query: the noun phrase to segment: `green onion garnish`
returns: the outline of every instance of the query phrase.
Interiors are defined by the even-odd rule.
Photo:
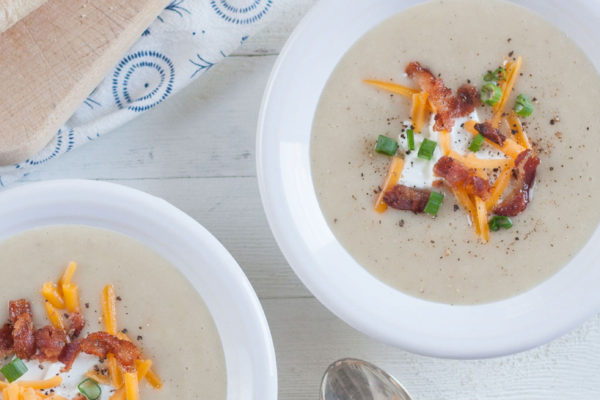
[[[95,400],[101,397],[101,388],[95,380],[87,378],[81,382],[78,386],[79,391],[90,400]]]
[[[532,104],[529,98],[525,95],[519,94],[517,98],[515,103],[514,110],[516,114],[522,117],[527,117],[532,114],[534,109]]]
[[[425,212],[433,216],[436,216],[445,196],[441,193],[436,192],[432,192],[424,209],[424,213]]]
[[[399,146],[396,140],[383,135],[379,135],[375,148],[376,153],[385,154],[390,156],[394,156]]]
[[[16,380],[26,373],[28,369],[21,359],[16,356],[13,360],[0,369],[0,371],[5,378],[10,383]]]
[[[485,138],[484,137],[482,134],[478,134],[474,139],[470,145],[469,148],[472,152],[477,152],[480,148],[483,143]]]
[[[485,75],[483,79],[487,82],[494,81],[500,81],[506,79],[507,73],[506,69],[502,67],[498,67],[495,71],[490,71]]]
[[[428,139],[424,139],[419,149],[418,153],[418,157],[424,159],[431,160],[435,149],[437,145],[437,142]]]
[[[412,151],[416,150],[415,149],[414,136],[414,131],[413,129],[409,129],[406,131],[408,143],[408,149]]]
[[[483,85],[480,91],[480,95],[482,102],[490,106],[492,106],[499,102],[502,96],[502,91],[500,87],[493,83],[490,83]]]
[[[508,229],[512,227],[512,223],[510,219],[508,217],[504,216],[500,216],[496,215],[491,218],[488,223],[489,228],[493,231],[497,231],[501,228],[506,229]]]

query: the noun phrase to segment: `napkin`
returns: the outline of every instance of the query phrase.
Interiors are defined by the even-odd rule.
[[[153,108],[203,74],[237,48],[264,24],[275,5],[273,0],[173,0],[144,32],[130,50],[123,56],[106,77],[86,99],[46,147],[36,155],[21,163],[0,168],[0,186],[7,186],[25,176],[32,170],[109,132],[148,110]]]

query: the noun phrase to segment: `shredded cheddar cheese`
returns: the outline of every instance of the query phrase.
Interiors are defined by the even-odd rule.
[[[61,309],[65,309],[65,304],[63,299],[59,291],[59,289],[54,283],[50,282],[46,282],[43,286],[41,292],[44,298],[51,304],[56,308]]]
[[[514,135],[520,145],[527,149],[531,149],[531,145],[527,136],[524,131],[520,120],[517,115],[512,111],[507,118],[508,123],[509,123],[511,130],[517,131]]]
[[[440,146],[444,155],[447,156],[450,154],[451,148],[451,144],[450,135],[448,131],[444,130],[444,131],[440,132],[439,137]]]
[[[474,199],[477,213],[477,222],[481,239],[486,244],[489,240],[489,234],[488,217],[486,205],[484,201],[476,195]]]
[[[77,268],[77,264],[74,262],[70,262],[65,270],[59,279],[58,283],[58,287],[61,289],[63,284],[67,284],[71,283],[72,278]]]
[[[502,84],[502,96],[500,100],[493,108],[494,114],[492,118],[492,127],[497,128],[504,112],[504,110],[516,81],[516,79],[519,74],[522,63],[522,58],[519,56],[515,62],[508,62],[506,68],[507,72],[507,76],[506,80]]]
[[[66,308],[69,312],[75,312],[79,311],[79,302],[78,289],[77,285],[70,283],[62,283],[62,289],[63,295]]]
[[[414,132],[419,133],[421,132],[424,124],[425,116],[426,105],[427,103],[428,93],[424,91],[420,92],[412,95],[412,108],[411,113],[412,123],[414,128]]]
[[[375,202],[374,206],[375,212],[382,213],[386,211],[388,206],[383,200],[385,192],[398,182],[399,177],[400,178],[404,164],[404,160],[398,157],[393,157],[392,161],[389,168],[381,191],[378,195]]]
[[[116,335],[117,331],[116,310],[116,298],[113,285],[106,285],[102,293],[102,312],[104,324],[105,331],[110,334]]]
[[[44,304],[45,310],[48,318],[53,327],[60,330],[64,330],[65,326],[63,318],[61,314],[54,307],[49,301],[45,301]]]
[[[492,210],[498,202],[509,183],[512,174],[512,170],[515,164],[512,161],[504,167],[496,179],[490,196],[486,202],[486,207],[488,211]]]
[[[126,396],[126,400],[138,400],[139,396],[138,380],[136,372],[126,372],[124,375],[124,380]]]

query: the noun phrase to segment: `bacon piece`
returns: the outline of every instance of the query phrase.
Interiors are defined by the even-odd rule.
[[[430,100],[436,108],[435,122],[434,129],[438,131],[446,130],[451,131],[454,124],[454,118],[463,117],[472,113],[479,102],[478,90],[474,86],[465,84],[458,89],[455,97],[451,89],[445,86],[443,80],[434,76],[431,71],[422,66],[419,62],[410,62],[406,68],[406,72],[410,78],[414,79],[421,89],[427,92]]]
[[[21,299],[20,300],[10,301],[9,304],[9,315],[12,326],[12,337],[14,344],[14,350],[17,356],[22,359],[29,359],[34,355],[36,350],[35,345],[33,318],[30,304],[27,300]]]
[[[521,152],[515,161],[516,181],[514,188],[510,194],[497,206],[492,210],[498,215],[514,217],[526,209],[531,198],[531,190],[535,182],[536,171],[540,161],[538,157],[533,154],[530,149]]]
[[[448,156],[443,156],[436,163],[433,170],[435,175],[444,178],[445,180],[451,187],[459,189],[464,189],[467,193],[478,196],[483,200],[487,200],[490,196],[491,188],[489,181],[477,176],[472,169],[467,168],[464,164]]]
[[[13,347],[12,328],[10,324],[6,323],[0,329],[0,359],[12,353],[13,351]]]
[[[384,202],[390,207],[401,210],[409,210],[418,213],[423,212],[429,199],[431,192],[427,190],[412,188],[399,184],[386,191],[383,198]]]
[[[486,138],[500,146],[503,146],[506,138],[502,133],[500,133],[499,129],[493,127],[489,121],[482,123],[478,123],[474,125],[475,129]]]
[[[41,361],[49,361],[54,362],[58,361],[59,356],[62,352],[67,343],[67,335],[61,330],[50,326],[46,326],[35,331],[35,339],[38,352],[36,358]]]
[[[89,334],[86,338],[76,340],[65,347],[59,358],[65,365],[63,372],[67,371],[71,368],[74,361],[80,352],[95,355],[101,358],[105,358],[109,353],[113,354],[121,367],[128,371],[132,371],[135,367],[135,360],[141,358],[141,354],[134,344],[126,340],[122,340],[105,332],[96,332]]]
[[[67,333],[70,338],[75,338],[79,336],[85,326],[85,321],[82,316],[79,312],[74,312],[66,314],[68,317],[66,323],[66,329]]]

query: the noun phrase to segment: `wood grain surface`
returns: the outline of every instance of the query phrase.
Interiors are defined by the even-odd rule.
[[[0,121],[0,165],[22,161],[45,146],[86,97],[165,6],[169,0],[102,0],[52,0],[43,5],[0,36]]]
[[[591,400],[600,398],[600,314],[572,332],[536,349],[497,359],[469,361],[443,360],[415,355],[377,342],[350,328],[316,301],[296,277],[279,250],[269,229],[263,211],[256,182],[255,163],[255,134],[258,109],[269,74],[277,55],[291,31],[315,0],[284,0],[272,24],[248,41],[235,54],[216,66],[189,87],[138,119],[97,141],[64,156],[27,177],[26,181],[66,178],[102,179],[137,188],[166,199],[200,222],[222,242],[238,261],[259,295],[271,328],[277,354],[280,400],[317,400],[320,377],[329,363],[341,357],[360,357],[380,365],[402,381],[416,400]]]

